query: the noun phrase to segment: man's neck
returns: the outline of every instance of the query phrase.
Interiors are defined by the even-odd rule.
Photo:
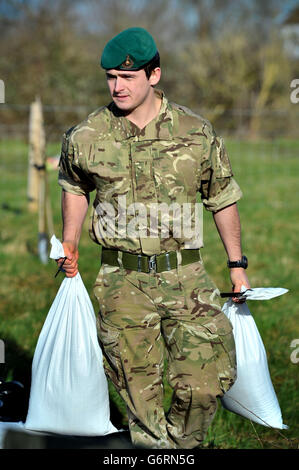
[[[127,119],[134,124],[139,128],[142,129],[158,115],[160,111],[162,101],[160,96],[158,96],[152,89],[152,92],[145,101],[142,105],[135,109],[130,113],[126,115]]]

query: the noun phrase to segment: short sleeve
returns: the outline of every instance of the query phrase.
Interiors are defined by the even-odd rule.
[[[77,195],[85,195],[95,189],[95,186],[92,180],[82,168],[78,154],[79,152],[75,150],[74,146],[71,139],[71,129],[63,135],[60,160],[59,165],[58,184],[67,192]]]
[[[214,212],[224,208],[238,201],[242,196],[241,190],[234,178],[228,155],[222,138],[217,136],[216,135],[211,125],[205,127],[207,140],[206,156],[203,160],[201,165],[198,186],[204,207],[208,210]]]

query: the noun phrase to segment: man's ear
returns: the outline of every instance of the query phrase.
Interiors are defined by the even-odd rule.
[[[151,86],[155,86],[160,81],[161,75],[161,69],[160,67],[156,67],[156,68],[152,70],[151,75],[149,78],[149,81]]]

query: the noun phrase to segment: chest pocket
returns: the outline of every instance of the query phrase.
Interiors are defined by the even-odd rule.
[[[194,201],[196,197],[196,183],[197,165],[194,150],[190,145],[174,140],[165,141],[163,140],[155,142],[153,150],[153,170],[158,192],[163,200],[168,200],[168,202],[176,202],[183,203],[189,201]]]
[[[93,143],[87,158],[88,171],[95,184],[97,192],[97,198],[101,201],[114,202],[114,205],[117,204],[119,196],[126,196],[128,204],[132,201],[132,194],[129,155],[129,146],[118,142],[111,141],[105,141],[103,142]]]

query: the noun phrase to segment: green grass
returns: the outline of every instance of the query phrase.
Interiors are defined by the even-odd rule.
[[[298,319],[298,233],[299,227],[297,178],[299,167],[299,141],[288,141],[279,139],[275,141],[244,142],[228,140],[227,145],[235,177],[242,189],[244,195],[238,204],[241,218],[243,251],[249,258],[248,277],[253,287],[271,286],[288,288],[290,293],[269,301],[248,303],[265,345],[272,380],[282,411],[285,423],[289,425],[289,430],[278,431],[255,424],[222,408],[220,402],[216,416],[210,428],[204,446],[211,448],[238,448],[243,449],[266,448],[298,448],[298,365],[290,361],[292,339],[299,338]],[[62,279],[61,275],[55,279],[56,264],[52,261],[45,265],[41,264],[37,255],[37,215],[28,212],[27,191],[27,168],[28,150],[25,143],[5,140],[0,142],[0,213],[1,217],[0,234],[0,268],[1,272],[0,295],[0,336],[6,343],[6,364],[0,366],[0,376],[18,379],[29,388],[31,362],[39,333]],[[226,265],[226,256],[210,213],[204,211],[204,246],[203,255],[207,271],[221,290],[230,290],[230,281]],[[86,221],[80,245],[80,271],[96,312],[98,307],[92,293],[92,288],[99,266],[99,248],[89,240]],[[49,173],[51,199],[56,237],[61,237],[60,190],[57,184],[57,173],[53,171]],[[125,406],[109,382],[113,421],[122,425],[126,424]],[[47,146],[47,155],[59,154],[60,147],[58,143]],[[171,394],[170,387],[166,384],[165,409],[169,406]]]

